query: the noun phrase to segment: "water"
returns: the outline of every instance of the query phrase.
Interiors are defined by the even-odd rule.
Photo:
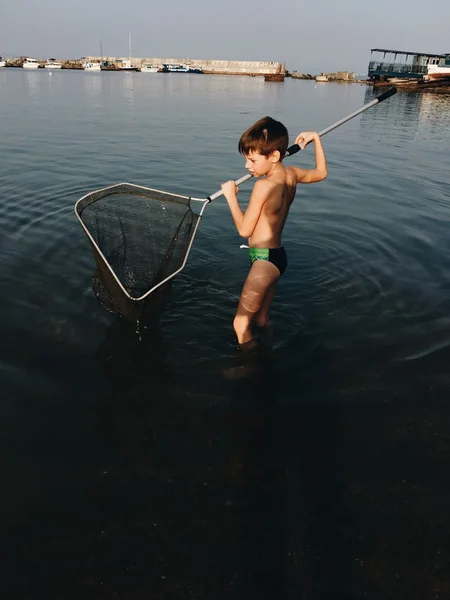
[[[244,175],[244,162],[235,149],[240,133],[265,113],[284,121],[293,138],[300,130],[321,130],[374,98],[371,88],[358,85],[319,85],[301,80],[269,85],[259,78],[126,73],[39,72],[0,69],[1,174],[0,228],[1,423],[3,536],[6,598],[314,598],[448,598],[448,510],[450,307],[448,154],[450,143],[450,95],[400,93],[324,137],[330,176],[320,184],[301,187],[284,231],[290,266],[281,280],[273,308],[274,346],[258,375],[236,380],[224,378],[224,371],[236,364],[236,347],[231,325],[248,262],[223,198],[207,206],[186,268],[175,280],[171,300],[159,326],[145,331],[106,312],[92,294],[93,254],[72,210],[77,199],[90,191],[121,180],[202,198],[218,190],[222,181]],[[312,167],[314,153],[309,149],[287,160]],[[244,185],[239,196],[247,200],[251,184]]]

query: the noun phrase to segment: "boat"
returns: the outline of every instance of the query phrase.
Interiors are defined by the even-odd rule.
[[[445,60],[445,64],[436,64],[428,65],[427,72],[423,79],[426,81],[445,80],[450,79],[450,58]]]
[[[118,59],[117,62],[118,69],[121,71],[137,71],[139,70],[137,66],[133,66],[131,59]]]
[[[274,73],[270,74],[265,74],[264,77],[264,81],[269,82],[284,82],[285,77],[285,73]]]
[[[98,72],[101,71],[101,67],[100,63],[93,62],[86,59],[82,58],[82,68],[87,71],[94,71]]]
[[[151,64],[152,63],[143,63],[140,70],[143,73],[152,73],[161,72],[162,68],[160,66]]]
[[[39,66],[39,64],[37,60],[33,58],[25,58],[23,62],[22,67],[28,69],[37,69]]]
[[[49,58],[45,64],[44,67],[48,69],[61,69],[62,67],[62,63],[58,62],[55,58]]]
[[[162,66],[165,72],[170,72],[187,73],[188,71],[188,67],[187,65],[171,63],[166,63]]]
[[[137,71],[140,69],[136,66],[133,66],[131,58],[131,35],[129,32],[129,58],[127,59],[120,59],[117,61],[119,70],[124,71]]]
[[[269,82],[284,82],[284,81],[286,74],[286,69],[284,63],[283,65],[279,64],[275,72],[271,73],[266,73],[264,76],[264,81]]]
[[[204,72],[201,68],[193,67],[189,65],[181,63],[164,63],[163,68],[164,72],[190,73],[195,73],[199,74]]]
[[[316,75],[315,80],[317,82],[328,82],[328,77],[325,75],[322,74],[317,76]]]
[[[0,67],[4,67],[6,66],[6,62],[3,58],[3,57],[0,56]]]

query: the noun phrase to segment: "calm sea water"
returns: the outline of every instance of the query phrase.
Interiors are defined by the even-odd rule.
[[[92,293],[93,256],[72,209],[78,197],[103,186],[124,181],[203,198],[219,189],[222,181],[244,175],[244,163],[236,148],[241,132],[266,113],[285,122],[293,139],[300,130],[321,130],[374,98],[372,89],[363,85],[340,85],[288,80],[283,84],[264,83],[260,78],[167,74],[56,72],[0,69],[1,174],[0,225],[1,437],[3,476],[2,511],[9,598],[373,598],[443,598],[450,585],[444,565],[450,555],[448,540],[448,405],[450,346],[450,201],[448,167],[450,144],[450,95],[399,93],[324,137],[330,176],[320,184],[300,187],[283,235],[290,265],[279,284],[273,307],[274,345],[257,374],[237,381],[223,376],[238,360],[231,323],[248,265],[226,203],[220,198],[206,208],[187,266],[175,280],[172,297],[159,326],[139,337],[134,326],[105,311]],[[286,160],[312,167],[312,149]],[[245,184],[239,196],[247,200],[251,185]]]

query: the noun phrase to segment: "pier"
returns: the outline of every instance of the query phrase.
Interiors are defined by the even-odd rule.
[[[239,75],[262,76],[285,73],[285,67],[282,63],[274,61],[235,61],[225,60],[191,59],[176,57],[133,57],[130,59],[131,66],[137,69],[141,68],[143,64],[158,66],[166,64],[182,64],[190,67],[194,69],[199,69],[206,74]],[[124,57],[118,57],[86,56],[79,59],[60,60],[63,69],[83,69],[82,63],[86,61],[100,64],[102,70],[121,70],[121,65],[124,60]],[[22,67],[25,57],[11,59],[6,61],[6,67]],[[39,65],[43,68],[48,59],[38,59]]]
[[[200,69],[206,74],[246,75],[258,75],[262,76],[270,74],[275,74],[284,69],[283,63],[272,61],[239,61],[221,60],[178,58],[168,57],[161,58],[141,57],[130,58],[132,65],[140,68],[144,64],[160,65],[165,64],[182,64],[196,69]],[[123,59],[119,57],[109,57],[89,56],[88,59],[95,62],[114,64]]]
[[[419,80],[426,80],[430,66],[444,66],[447,62],[449,55],[443,54],[437,54],[374,48],[371,51],[371,60],[368,67],[368,76],[371,81],[375,82],[386,81],[390,79]]]

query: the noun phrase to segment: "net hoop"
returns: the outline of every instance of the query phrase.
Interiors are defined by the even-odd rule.
[[[168,282],[180,272],[184,269],[204,210],[206,206],[210,201],[204,198],[198,198],[176,194],[156,189],[125,182],[122,182],[92,191],[80,198],[75,204],[74,208],[75,214],[87,237],[95,250],[102,259],[104,264],[127,299],[136,302],[141,302],[147,298],[153,292]],[[187,202],[195,202],[201,204],[200,211],[195,213],[197,217],[191,237],[183,261],[179,268],[152,287],[142,295],[138,297],[133,297],[125,288],[97,243],[86,226],[81,217],[83,206],[87,199],[97,194],[103,194],[112,193],[124,186],[125,186],[136,193],[147,194],[155,193],[182,199]]]

